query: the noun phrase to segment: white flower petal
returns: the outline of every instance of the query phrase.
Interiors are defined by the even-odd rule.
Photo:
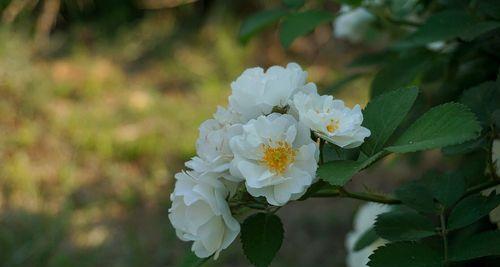
[[[231,145],[235,156],[231,164],[231,174],[245,180],[245,184],[248,192],[255,197],[264,196],[270,205],[284,205],[290,200],[299,198],[311,184],[316,175],[318,148],[316,144],[310,137],[310,132],[308,128],[300,123],[291,115],[274,113],[267,116],[261,116],[256,119],[251,120],[244,126],[242,135],[233,138]],[[259,147],[259,150],[243,150],[244,147]]]

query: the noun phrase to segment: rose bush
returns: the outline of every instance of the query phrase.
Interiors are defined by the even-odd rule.
[[[353,42],[377,40],[378,51],[358,57],[350,65],[354,72],[334,85],[335,90],[361,76],[373,75],[370,101],[363,110],[358,104],[351,108],[307,80],[307,73],[296,63],[280,66],[247,69],[232,84],[227,108],[218,108],[214,118],[202,123],[196,147],[198,155],[185,164],[189,169],[178,174],[169,217],[181,240],[194,241],[192,249],[198,257],[216,256],[232,242],[240,230],[243,251],[252,264],[267,267],[282,244],[284,230],[276,211],[291,201],[301,201],[315,197],[341,197],[386,204],[382,207],[371,204],[360,209],[353,232],[347,235],[348,266],[396,267],[403,266],[494,266],[498,264],[500,236],[494,210],[500,205],[500,196],[494,188],[500,184],[498,173],[498,142],[500,90],[500,18],[495,1],[343,1],[340,10],[331,10],[327,5],[297,0],[283,0],[283,6],[256,13],[242,23],[240,39],[245,42],[268,26],[279,23],[281,43],[286,49],[300,36],[308,33],[320,24],[331,22],[336,37]],[[419,160],[421,151],[440,149],[447,166],[429,171],[395,189],[391,195],[349,191],[345,186],[357,173],[369,168],[387,156],[415,153],[415,160]]]

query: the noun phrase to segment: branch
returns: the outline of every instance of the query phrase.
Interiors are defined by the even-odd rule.
[[[341,187],[335,187],[331,188],[325,189],[319,191],[310,197],[339,197],[356,199],[373,202],[387,204],[401,204],[401,201],[384,195],[367,193],[361,192],[348,192],[345,188]]]
[[[375,194],[363,192],[351,192],[342,187],[331,187],[322,189],[315,193],[309,197],[321,198],[336,197],[357,199],[366,201],[393,205],[403,203],[399,200],[385,195],[379,194]],[[462,199],[468,196],[482,191],[489,188],[500,184],[500,180],[493,180],[473,187],[466,191]]]

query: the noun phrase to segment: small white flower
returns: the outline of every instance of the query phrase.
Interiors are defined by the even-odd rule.
[[[174,192],[170,196],[172,203],[168,216],[179,238],[184,241],[194,241],[191,249],[199,258],[205,258],[215,254],[214,257],[217,258],[221,250],[225,249],[234,241],[240,230],[240,226],[237,220],[232,217],[228,204],[225,199],[228,194],[227,190],[214,174],[210,173],[202,174],[192,171],[178,173],[175,175],[176,181]]]
[[[248,122],[243,128],[243,134],[235,137],[231,140],[230,145],[234,153],[235,157],[231,164],[231,174],[244,179],[248,193],[256,197],[264,196],[271,205],[282,206],[289,201],[298,199],[315,180],[316,176],[318,149],[316,144],[310,137],[309,129],[295,120],[291,115],[273,113],[267,116],[261,116]]]
[[[346,39],[352,42],[359,42],[363,40],[366,36],[368,31],[373,23],[376,19],[376,17],[363,7],[360,7],[353,9],[349,6],[343,5],[340,10],[340,14],[334,22],[334,33],[335,37],[342,39]]]
[[[237,123],[237,118],[229,110],[219,107],[217,111],[214,115],[215,119],[210,119],[202,123],[199,129],[199,136],[196,143],[197,157],[195,157],[186,163],[186,166],[200,173],[210,172],[219,173],[226,179],[234,181],[234,177],[230,176],[228,171],[230,162],[233,158],[233,154],[229,146],[229,141],[232,137],[242,133],[242,125]]]
[[[297,93],[294,98],[293,103],[299,114],[299,120],[314,131],[320,133],[320,136],[337,145],[343,148],[353,148],[361,145],[366,137],[370,136],[370,130],[361,126],[363,120],[363,116],[359,104],[352,109],[347,108],[342,100],[333,99],[333,97],[324,95]]]
[[[231,84],[232,94],[229,98],[230,108],[241,115],[241,119],[245,122],[251,119],[254,119],[261,115],[267,115],[273,112],[273,108],[287,108],[291,99],[296,92],[303,91],[309,92],[316,91],[316,87],[314,83],[306,83],[307,72],[303,71],[299,65],[295,63],[289,63],[285,68],[278,66],[272,66],[266,72],[261,68],[251,68],[246,70]]]
[[[348,253],[346,262],[348,267],[366,267],[369,260],[369,256],[380,246],[387,242],[381,238],[370,245],[358,251],[353,250],[356,243],[361,236],[374,225],[377,215],[390,211],[390,207],[388,205],[384,205],[372,203],[368,203],[361,207],[357,213],[354,220],[354,229],[347,234],[345,245]]]

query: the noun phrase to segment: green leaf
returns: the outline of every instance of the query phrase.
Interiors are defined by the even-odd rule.
[[[362,0],[335,0],[335,2],[338,2],[336,3],[352,6],[359,6],[362,2]]]
[[[476,115],[478,119],[482,124],[484,126],[488,126],[492,121],[492,115],[494,111],[498,108],[498,103],[500,103],[500,82],[488,81],[464,91],[460,99],[460,102],[468,106]]]
[[[395,192],[395,196],[404,204],[409,207],[421,212],[428,213],[432,213],[436,212],[436,208],[434,203],[433,196],[429,189],[419,181],[412,181],[404,184],[398,188]]]
[[[460,34],[460,38],[466,41],[471,41],[481,35],[497,28],[500,27],[500,22],[496,21],[484,21],[473,25],[467,28],[464,32]]]
[[[475,24],[475,23],[465,10],[446,10],[439,13],[436,13],[429,17],[425,23],[396,46],[411,46],[422,45],[437,41],[446,40],[457,37],[463,33],[468,29]]]
[[[498,0],[482,0],[477,3],[478,5],[477,7],[478,11],[497,19],[500,19],[500,5],[498,5]]]
[[[210,259],[210,257],[206,258],[199,258],[190,250],[188,251],[187,251],[184,257],[180,266],[183,267],[197,267],[201,266]]]
[[[322,180],[326,181],[332,185],[342,186],[349,181],[350,178],[360,170],[361,162],[347,160],[345,161],[336,161],[321,165],[318,169],[317,174]]]
[[[374,228],[369,228],[371,229],[366,230],[358,239],[354,245],[353,250],[354,251],[359,251],[365,248],[370,245],[376,241],[380,238],[377,234]]]
[[[370,157],[359,161],[346,160],[330,162],[319,166],[317,173],[318,177],[323,180],[333,185],[338,186],[342,186],[348,182],[353,175],[372,164],[377,160],[385,155],[383,151],[382,151]]]
[[[327,87],[324,91],[325,94],[332,94],[336,92],[350,83],[363,76],[363,73],[355,73],[344,76],[340,79],[336,80],[333,84]]]
[[[276,22],[281,18],[289,12],[287,10],[280,8],[276,8],[278,9],[273,9],[262,11],[252,15],[243,22],[240,28],[239,35],[239,40],[244,43],[248,42],[252,36],[269,26]]]
[[[404,87],[410,86],[419,74],[423,72],[427,67],[431,59],[432,53],[425,50],[419,50],[403,56],[395,60],[390,62],[381,69],[375,76],[371,85],[371,96],[374,97],[386,92],[387,92]]]
[[[500,195],[492,195],[488,197],[483,196],[479,195],[472,195],[460,201],[452,211],[448,219],[448,228],[452,230],[464,227],[471,224],[489,214],[490,211],[494,209],[500,205]]]
[[[428,247],[421,243],[409,242],[398,242],[394,243],[391,243],[384,246],[380,247],[369,257],[370,259],[368,266],[373,267],[441,267],[442,257],[436,250]]]
[[[385,213],[378,216],[375,225],[375,229],[378,235],[384,239],[391,241],[407,241],[416,240],[427,237],[432,236],[436,234],[434,225],[429,219],[412,210],[397,210]]]
[[[305,0],[282,0],[282,1],[287,7],[292,8],[293,8],[297,9],[303,6],[305,2]]]
[[[363,126],[369,129],[372,132],[370,136],[361,147],[361,150],[367,155],[372,155],[381,150],[386,142],[405,117],[411,108],[418,94],[418,90],[415,86],[408,88],[403,88],[386,93],[370,101],[363,111]]]
[[[391,60],[396,56],[395,52],[388,50],[383,50],[383,51],[360,55],[348,64],[347,67],[354,67],[352,68],[361,67],[366,67],[381,64]]]
[[[433,178],[430,183],[430,189],[436,199],[447,207],[450,207],[458,201],[462,197],[465,192],[466,188],[466,183],[464,177],[458,173],[447,173],[449,174],[440,175]]]
[[[477,150],[481,148],[486,148],[487,143],[487,139],[483,136],[480,136],[479,138],[465,142],[461,144],[454,145],[445,147],[442,150],[443,154],[446,155],[466,154]]]
[[[466,106],[456,103],[446,103],[431,109],[423,115],[406,130],[397,140],[393,146],[386,148],[386,150],[397,153],[405,153],[438,148],[462,143],[469,140],[476,138],[480,132],[481,128],[474,115]]]
[[[280,34],[280,40],[283,47],[288,48],[297,37],[304,35],[310,32],[319,25],[323,23],[327,22],[331,20],[335,17],[332,13],[326,11],[318,10],[310,10],[302,12],[293,14],[289,16],[284,19],[281,25]]]
[[[268,266],[271,262],[280,248],[283,240],[283,236],[284,232],[280,218],[274,214],[264,213],[258,213],[248,217],[242,224],[241,233],[241,240],[244,252],[251,263],[258,267],[264,266]]]
[[[453,244],[450,248],[450,260],[455,261],[460,261],[483,257],[488,256],[500,255],[500,230],[484,232],[474,235],[462,240],[456,244]]]

